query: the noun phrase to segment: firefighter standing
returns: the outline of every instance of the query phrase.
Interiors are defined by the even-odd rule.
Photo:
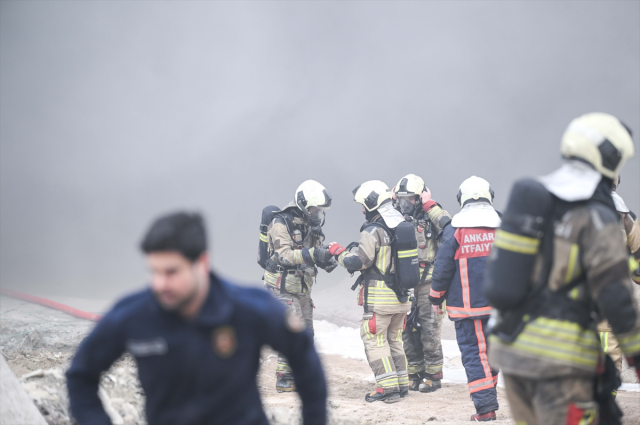
[[[640,285],[640,269],[638,269],[638,259],[640,259],[640,224],[636,216],[626,205],[623,199],[616,191],[620,181],[619,175],[614,181],[612,196],[616,209],[620,215],[622,228],[623,230],[622,235],[629,252],[629,260],[630,270],[635,276],[633,281]],[[613,360],[619,372],[622,370],[622,352],[608,322],[605,320],[598,324],[598,330],[603,349]]]
[[[338,264],[321,245],[324,239],[321,227],[324,223],[324,211],[331,207],[331,197],[321,184],[312,180],[307,180],[298,187],[294,196],[294,200],[277,213],[269,225],[266,234],[262,233],[261,238],[267,239],[270,258],[267,260],[263,279],[266,288],[296,316],[302,318],[307,328],[313,333],[313,302],[311,298],[311,290],[315,280],[318,266],[330,273]],[[285,357],[279,354],[276,369],[276,388],[278,392],[287,392],[296,391],[291,369]]]
[[[409,173],[399,181],[392,192],[398,210],[414,225],[418,247],[418,254],[420,269],[420,282],[414,289],[414,299],[403,337],[404,348],[408,362],[410,391],[433,392],[441,387],[443,364],[443,356],[441,339],[442,315],[434,312],[429,299],[433,269],[438,247],[437,236],[451,220],[450,214],[431,199],[431,194],[421,177]]]
[[[573,120],[563,135],[560,149],[566,161],[560,169],[542,178],[520,180],[513,187],[501,228],[497,231],[485,286],[485,294],[499,313],[490,341],[490,361],[503,371],[512,414],[518,424],[620,424],[611,392],[620,384],[615,368],[608,357],[603,360],[595,323],[605,318],[610,324],[624,356],[640,377],[640,316],[629,276],[628,259],[620,235],[620,218],[611,195],[612,182],[625,161],[632,156],[634,149],[630,131],[614,116],[593,112]],[[598,390],[594,395],[594,379],[597,375]]]
[[[335,255],[340,265],[351,271],[361,270],[361,285],[359,293],[359,305],[363,305],[364,313],[360,332],[369,364],[375,376],[377,386],[376,391],[366,395],[365,400],[369,402],[382,401],[389,403],[395,402],[408,394],[408,381],[407,362],[402,343],[402,334],[406,320],[406,312],[410,310],[410,304],[407,297],[400,299],[391,286],[395,284],[390,278],[395,271],[391,248],[392,236],[384,227],[394,229],[405,220],[400,213],[393,208],[390,191],[387,185],[380,181],[375,180],[364,183],[353,190],[355,202],[361,204],[367,221],[362,227],[358,247],[351,252],[334,242],[329,245],[330,254]]]
[[[461,184],[457,197],[462,210],[451,219],[451,225],[445,227],[442,238],[442,243],[437,254],[433,274],[430,296],[434,311],[442,315],[441,305],[446,298],[449,318],[455,322],[456,336],[467,378],[469,391],[477,413],[471,416],[471,421],[495,421],[498,405],[496,389],[498,371],[490,367],[487,356],[487,335],[486,329],[491,309],[482,292],[485,265],[493,243],[495,230],[501,223],[500,217],[492,206],[494,194],[488,182],[480,177],[472,176]]]

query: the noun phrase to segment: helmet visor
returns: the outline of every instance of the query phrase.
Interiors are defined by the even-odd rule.
[[[316,227],[321,226],[324,224],[325,215],[324,208],[317,207],[313,206],[315,207],[309,207],[308,212],[309,210],[309,222],[312,227]]]
[[[402,214],[411,214],[414,212],[417,203],[416,196],[398,196],[397,204]]]

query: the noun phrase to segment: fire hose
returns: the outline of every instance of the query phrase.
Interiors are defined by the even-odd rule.
[[[81,319],[97,322],[103,317],[97,314],[85,312],[66,305],[43,298],[19,292],[3,288],[0,288],[0,295],[2,295],[28,302],[54,309],[68,314]]]

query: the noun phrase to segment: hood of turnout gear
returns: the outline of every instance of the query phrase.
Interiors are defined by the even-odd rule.
[[[388,227],[392,229],[396,228],[399,224],[405,221],[404,216],[399,212],[393,208],[392,202],[388,202],[380,206],[377,210],[382,217]]]
[[[601,174],[589,165],[579,161],[569,160],[562,165],[559,169],[547,175],[538,178],[548,191],[564,201],[571,202],[586,200],[590,199],[593,195],[598,185],[602,178]]]
[[[451,225],[456,228],[471,228],[480,227],[497,228],[501,225],[501,220],[498,214],[495,210],[489,203],[482,202],[480,203],[473,203],[465,205],[459,213],[458,213],[452,218]]]
[[[631,211],[630,210],[626,205],[622,197],[619,195],[614,191],[612,191],[611,195],[615,205],[616,210],[620,213],[628,213]]]

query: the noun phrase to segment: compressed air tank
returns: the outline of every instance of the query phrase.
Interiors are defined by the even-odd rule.
[[[536,261],[540,252],[542,238],[548,233],[551,238],[553,233],[552,213],[553,197],[540,182],[532,179],[524,179],[516,182],[512,189],[507,206],[502,218],[501,226],[496,232],[495,241],[487,263],[485,281],[483,289],[485,295],[494,308],[501,310],[507,310],[516,306],[523,300],[531,288]]]

